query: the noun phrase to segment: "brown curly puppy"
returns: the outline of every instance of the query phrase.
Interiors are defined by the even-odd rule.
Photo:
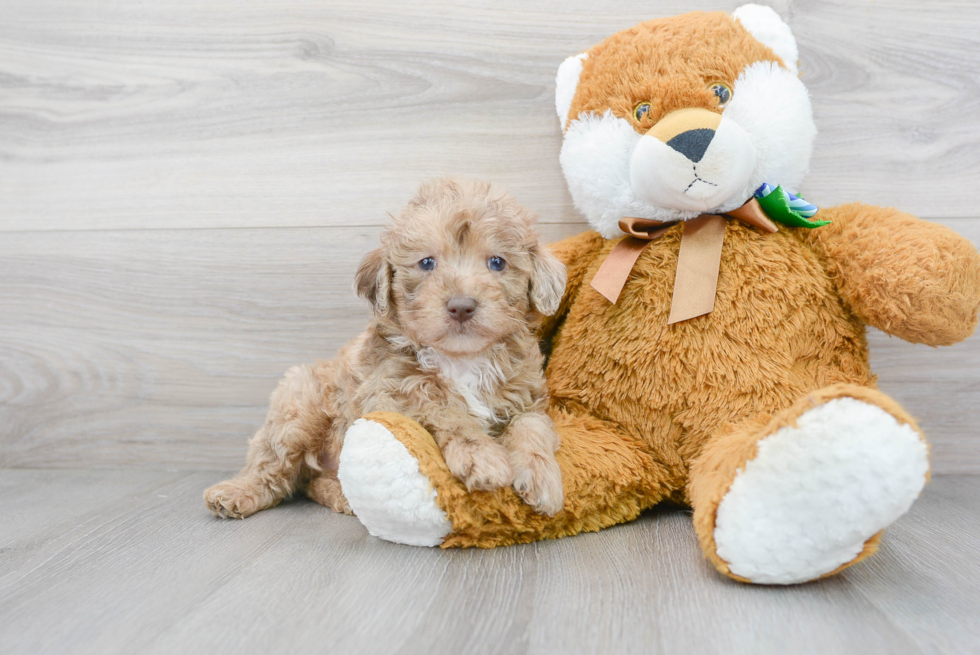
[[[441,448],[449,470],[471,489],[491,490],[510,485],[537,511],[553,515],[563,507],[562,479],[554,454],[560,443],[546,411],[547,394],[539,346],[532,331],[538,314],[551,315],[558,309],[566,282],[565,268],[539,241],[532,216],[508,195],[493,191],[489,185],[441,179],[425,183],[382,236],[382,246],[365,256],[356,274],[355,291],[373,304],[374,316],[366,331],[340,351],[336,359],[291,368],[272,395],[266,422],[250,441],[246,466],[236,477],[205,490],[205,503],[216,516],[242,518],[275,505],[301,488],[312,499],[339,512],[352,513],[337,479],[338,459],[347,428],[363,414],[380,411],[398,412],[414,419],[430,431]]]

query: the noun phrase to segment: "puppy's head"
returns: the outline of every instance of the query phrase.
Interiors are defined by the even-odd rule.
[[[382,236],[382,246],[366,255],[357,272],[355,286],[357,293],[371,302],[378,318],[401,331],[416,343],[453,356],[474,355],[518,330],[525,330],[533,312],[549,315],[557,311],[565,287],[566,273],[561,263],[541,244],[534,228],[534,217],[507,194],[493,190],[489,184],[439,179],[424,183],[419,192],[395,218],[393,224]]]

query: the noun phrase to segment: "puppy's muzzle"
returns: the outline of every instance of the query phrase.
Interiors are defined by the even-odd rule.
[[[478,304],[474,298],[466,296],[453,296],[447,303],[447,311],[452,319],[462,324],[471,319],[476,311]]]

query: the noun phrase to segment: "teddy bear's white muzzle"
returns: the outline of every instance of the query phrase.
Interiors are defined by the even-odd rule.
[[[733,197],[744,193],[756,164],[756,150],[748,133],[736,123],[723,117],[716,130],[704,128],[690,130],[676,135],[665,142],[649,133],[640,138],[633,152],[630,163],[630,182],[636,197],[656,206],[680,210],[706,212],[746,199]]]

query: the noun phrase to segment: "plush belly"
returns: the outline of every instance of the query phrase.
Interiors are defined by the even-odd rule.
[[[664,463],[682,466],[699,451],[704,440],[728,422],[737,422],[780,410],[809,391],[840,381],[872,385],[863,325],[844,308],[817,257],[788,227],[771,236],[732,222],[726,232],[714,312],[675,325],[667,325],[681,229],[677,227],[649,245],[639,259],[616,306],[589,287],[589,281],[615,242],[610,241],[588,274],[554,342],[548,369],[549,391],[558,402],[579,407],[599,417],[617,422],[650,444]]]

